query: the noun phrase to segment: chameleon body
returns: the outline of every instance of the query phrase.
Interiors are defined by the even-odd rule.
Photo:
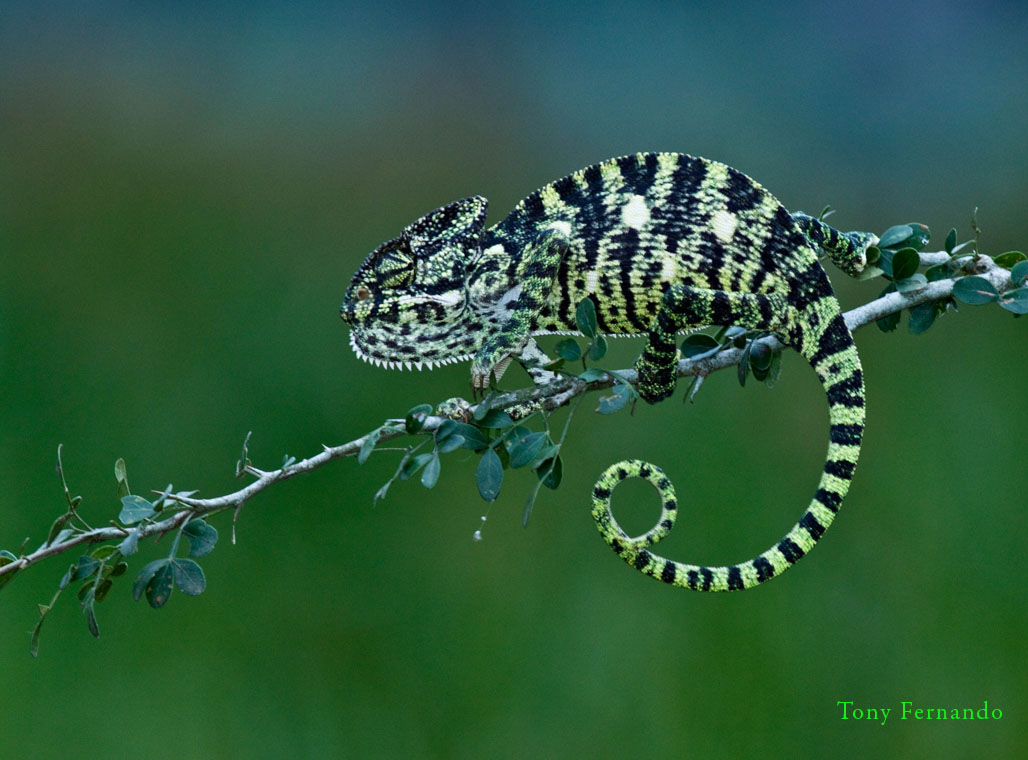
[[[788,212],[773,196],[745,175],[721,163],[677,153],[642,153],[613,159],[579,170],[527,196],[497,225],[485,229],[486,200],[478,196],[460,200],[427,214],[370,254],[353,277],[341,309],[357,356],[382,366],[413,368],[471,360],[473,389],[480,390],[502,374],[512,357],[521,360],[537,382],[550,376],[539,367],[549,361],[531,336],[552,333],[577,333],[575,307],[585,297],[593,301],[601,334],[647,336],[647,343],[636,364],[639,395],[651,404],[674,393],[677,371],[676,334],[703,326],[736,326],[773,333],[810,362],[825,388],[830,409],[829,448],[817,491],[800,519],[781,540],[753,559],[731,566],[707,567],[665,559],[649,550],[673,525],[677,503],[672,485],[658,467],[632,459],[615,464],[602,475],[593,489],[593,514],[604,540],[631,566],[667,583],[707,592],[750,588],[784,572],[810,550],[832,522],[846,494],[858,458],[864,423],[864,387],[858,354],[825,271],[817,259],[822,251],[847,273],[856,274],[865,266],[865,250],[878,239],[867,233],[842,233],[811,217]],[[662,516],[652,531],[633,539],[620,528],[610,510],[611,491],[628,476],[649,479],[662,498]]]

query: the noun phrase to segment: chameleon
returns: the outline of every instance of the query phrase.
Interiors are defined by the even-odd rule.
[[[593,300],[600,334],[647,338],[636,364],[638,396],[652,404],[673,395],[677,377],[676,335],[707,326],[735,326],[773,334],[808,360],[824,387],[829,407],[829,446],[817,490],[798,522],[777,542],[756,557],[734,565],[707,567],[664,558],[650,549],[671,530],[678,511],[674,486],[659,467],[635,459],[612,464],[596,481],[592,494],[592,515],[603,538],[631,567],[666,583],[704,592],[750,589],[784,572],[809,552],[831,524],[846,495],[858,460],[865,419],[865,392],[859,355],[819,256],[826,254],[844,272],[856,277],[867,265],[867,249],[879,239],[866,231],[843,233],[804,213],[790,213],[760,184],[723,163],[680,153],[644,152],[603,161],[565,176],[527,196],[499,223],[485,229],[487,200],[479,195],[458,200],[420,217],[367,256],[351,280],[340,310],[357,357],[385,368],[421,369],[470,360],[472,389],[476,394],[501,377],[513,358],[519,360],[537,383],[553,377],[543,368],[550,360],[532,337],[545,334],[577,334],[575,307],[585,298]],[[641,536],[629,537],[613,517],[610,500],[614,487],[630,476],[649,480],[661,498],[661,516],[654,528]]]

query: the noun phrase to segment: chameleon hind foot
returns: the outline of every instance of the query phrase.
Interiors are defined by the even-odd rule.
[[[764,294],[706,289],[683,285],[673,285],[665,291],[660,309],[651,325],[647,344],[634,365],[639,377],[636,391],[646,402],[655,403],[673,394],[677,380],[677,363],[676,336],[683,329],[710,325],[743,327],[747,329],[768,331],[786,337],[795,318],[795,310],[780,293]]]

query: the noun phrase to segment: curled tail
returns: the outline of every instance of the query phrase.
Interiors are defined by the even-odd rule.
[[[658,467],[638,460],[625,460],[609,467],[594,485],[592,513],[602,536],[618,555],[635,568],[669,584],[702,591],[731,591],[751,588],[784,572],[810,551],[831,524],[845,497],[858,459],[865,418],[865,403],[862,371],[855,344],[833,296],[810,305],[798,314],[795,346],[814,368],[825,389],[829,405],[829,445],[824,467],[816,493],[800,519],[782,539],[758,556],[736,565],[709,567],[677,562],[652,553],[648,549],[669,533],[677,516],[677,502],[673,485]],[[652,483],[660,495],[662,506],[660,519],[653,529],[638,537],[629,537],[615,520],[610,507],[611,493],[620,482],[628,477],[641,477]]]

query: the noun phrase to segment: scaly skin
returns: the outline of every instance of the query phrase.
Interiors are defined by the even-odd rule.
[[[864,423],[864,390],[859,357],[817,253],[820,248],[848,274],[858,274],[866,264],[865,251],[877,238],[867,233],[842,233],[805,214],[790,214],[761,185],[723,164],[682,154],[642,153],[598,163],[546,186],[524,199],[502,222],[485,230],[486,199],[474,197],[454,202],[419,219],[369,255],[351,281],[340,313],[351,329],[351,345],[361,358],[383,366],[409,368],[472,360],[472,390],[480,391],[501,375],[512,358],[522,359],[537,382],[545,379],[545,357],[531,336],[557,332],[577,333],[575,310],[582,298],[594,301],[600,332],[610,335],[647,335],[648,341],[636,364],[639,394],[651,404],[673,394],[677,375],[676,334],[694,327],[735,325],[773,333],[808,359],[824,386],[829,402],[829,447],[818,489],[801,518],[781,540],[757,557],[732,566],[706,567],[665,559],[648,550],[672,527],[677,504],[671,483],[657,467],[634,459],[616,463],[601,476],[593,490],[593,515],[603,538],[625,561],[645,573],[673,585],[704,591],[745,590],[780,574],[808,553],[832,522],[846,494],[858,458]],[[639,538],[628,537],[610,514],[610,494],[627,477],[647,478],[660,492],[663,508],[659,524]]]

